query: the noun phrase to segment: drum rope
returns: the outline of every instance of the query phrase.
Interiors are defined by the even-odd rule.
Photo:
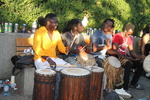
[[[113,89],[116,85],[121,84],[123,84],[122,79],[122,68],[116,68],[111,65],[108,60],[109,59],[105,59],[105,61],[103,62],[104,70],[105,74],[106,72],[107,80],[107,88],[109,88]],[[117,62],[112,62],[115,63],[115,66]]]

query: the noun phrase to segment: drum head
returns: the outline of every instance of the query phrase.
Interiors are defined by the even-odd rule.
[[[106,59],[108,59],[109,64],[116,68],[120,68],[121,67],[121,63],[120,62],[117,58],[113,56],[110,56]]]
[[[85,66],[84,68],[90,71],[95,72],[104,72],[104,69],[97,66]]]
[[[144,59],[143,66],[143,67],[146,72],[150,72],[150,55],[149,55]]]
[[[50,69],[38,69],[34,72],[40,75],[45,75],[43,76],[48,75],[49,76],[57,74],[56,73],[56,72]]]
[[[64,68],[66,69],[62,69],[61,72],[62,73],[66,75],[77,76],[85,76],[90,74],[90,72],[88,70],[80,68]]]
[[[60,72],[62,69],[67,68],[69,67],[67,67],[57,66],[55,70],[56,71]]]

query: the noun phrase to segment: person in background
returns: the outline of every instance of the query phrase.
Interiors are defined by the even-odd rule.
[[[127,91],[128,91],[128,87],[134,88],[135,89],[142,90],[144,89],[141,85],[137,83],[140,78],[141,75],[143,71],[142,63],[140,63],[141,57],[142,56],[137,55],[134,51],[133,44],[133,38],[130,36],[133,34],[135,27],[135,26],[131,24],[127,24],[124,28],[124,31],[116,34],[114,35],[112,43],[113,43],[113,49],[117,51],[122,55],[124,55],[120,58],[122,59],[126,59],[125,58],[128,60],[125,65],[126,66],[123,66],[125,70],[124,73],[124,81],[123,88]],[[130,84],[129,86],[129,80],[131,68],[133,65],[136,69],[133,77]],[[130,56],[126,53],[129,51],[131,56]],[[132,56],[133,58],[130,57]]]
[[[141,42],[142,40],[141,44],[142,42],[141,47],[141,51],[142,57],[143,59],[150,54],[150,24],[147,24],[145,28],[143,29],[143,33],[144,33],[142,37],[142,38]],[[145,74],[147,78],[150,78],[150,73],[146,72],[148,73]]]
[[[83,48],[86,44],[84,40],[84,38],[82,34],[81,34],[84,29],[84,25],[83,27],[82,23],[80,19],[73,19],[69,21],[68,22],[66,26],[63,30],[62,37],[63,42],[65,46],[70,46],[70,52],[69,50],[67,57],[66,55],[65,61],[69,62],[69,63],[74,65],[75,63],[78,67],[82,67],[82,65],[81,64],[77,62],[76,57],[77,55],[78,57],[80,50],[79,50],[80,48],[79,47]]]
[[[109,53],[111,53],[112,41],[112,34],[114,27],[114,20],[112,19],[105,19],[103,23],[102,24],[102,29],[100,30],[98,30],[94,33],[93,34],[91,37],[92,48],[92,52],[90,52],[94,55],[99,55],[95,57],[96,61],[96,63],[97,63],[99,67],[100,67],[104,66],[102,64],[104,57],[105,59],[105,55],[109,50]]]
[[[150,24],[149,24],[143,29],[143,33],[144,33],[142,37],[142,43],[141,50],[142,56],[144,59],[146,55],[147,56],[149,54],[150,50]]]
[[[104,90],[108,85],[112,84],[116,86],[119,83],[112,83],[108,81],[110,80],[117,79],[113,77],[108,77],[109,71],[115,72],[115,68],[110,68],[113,70],[109,70],[109,68],[105,68],[103,63],[105,63],[105,58],[107,57],[106,54],[109,55],[119,55],[120,53],[115,50],[112,50],[112,38],[114,37],[112,37],[115,25],[114,24],[114,20],[112,19],[105,19],[102,24],[102,26],[101,30],[97,30],[91,37],[92,47],[92,51],[91,53],[95,56],[96,62],[100,68],[101,67],[104,68],[105,72],[103,79],[107,81],[107,83],[105,82],[104,81],[103,86]],[[122,94],[130,98],[132,96],[124,90],[122,89],[118,89],[119,91],[121,90],[121,94]],[[118,81],[122,80],[120,76],[122,75],[116,75],[118,76],[120,80]],[[109,87],[113,89],[117,87]],[[119,73],[115,73],[113,74],[117,74]],[[120,93],[116,92],[119,94],[120,94]],[[110,75],[113,76],[115,75]],[[113,79],[110,79],[111,78]]]
[[[56,16],[56,14],[50,13],[49,13],[44,17],[46,18],[41,18],[42,21],[39,20],[40,24],[42,24],[42,28],[41,26],[39,29],[38,28],[34,34],[33,44],[34,56],[34,61],[36,62],[34,62],[37,69],[44,69],[48,68],[55,69],[56,67],[56,65],[63,65],[68,64],[68,63],[61,59],[56,56],[56,47],[58,47],[58,50],[63,53],[67,53],[69,49],[69,47],[65,47],[62,41],[60,33],[56,30],[56,29],[58,25],[58,20]],[[43,22],[44,20],[44,24]]]

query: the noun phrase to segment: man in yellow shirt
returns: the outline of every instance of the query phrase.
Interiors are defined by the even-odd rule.
[[[49,68],[51,67],[52,69],[57,67],[55,66],[57,65],[61,65],[59,64],[64,65],[68,63],[64,61],[56,56],[56,47],[58,47],[58,50],[63,53],[65,53],[70,49],[66,47],[65,47],[62,41],[60,33],[56,30],[56,29],[58,25],[58,20],[55,14],[51,13],[48,14],[44,17],[46,18],[40,19],[44,21],[44,26],[40,27],[34,34],[34,40],[33,44],[34,56],[35,65],[37,69],[42,69]]]

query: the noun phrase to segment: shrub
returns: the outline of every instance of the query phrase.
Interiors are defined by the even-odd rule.
[[[145,25],[149,23],[150,19],[150,9],[149,4],[150,6],[150,1],[148,0],[1,0],[0,3],[0,22],[6,22],[19,23],[21,29],[23,23],[26,23],[28,29],[31,29],[32,22],[38,18],[38,17],[42,16],[44,17],[47,13],[52,12],[57,14],[59,21],[59,25],[58,30],[61,32],[68,20],[75,18],[83,19],[84,15],[88,14],[89,18],[89,22],[87,27],[97,28],[97,29],[101,27],[101,24],[105,18],[113,18],[115,21],[115,30],[119,30],[121,31],[123,26],[128,23],[133,23],[136,27],[135,33],[138,37],[140,31]]]

